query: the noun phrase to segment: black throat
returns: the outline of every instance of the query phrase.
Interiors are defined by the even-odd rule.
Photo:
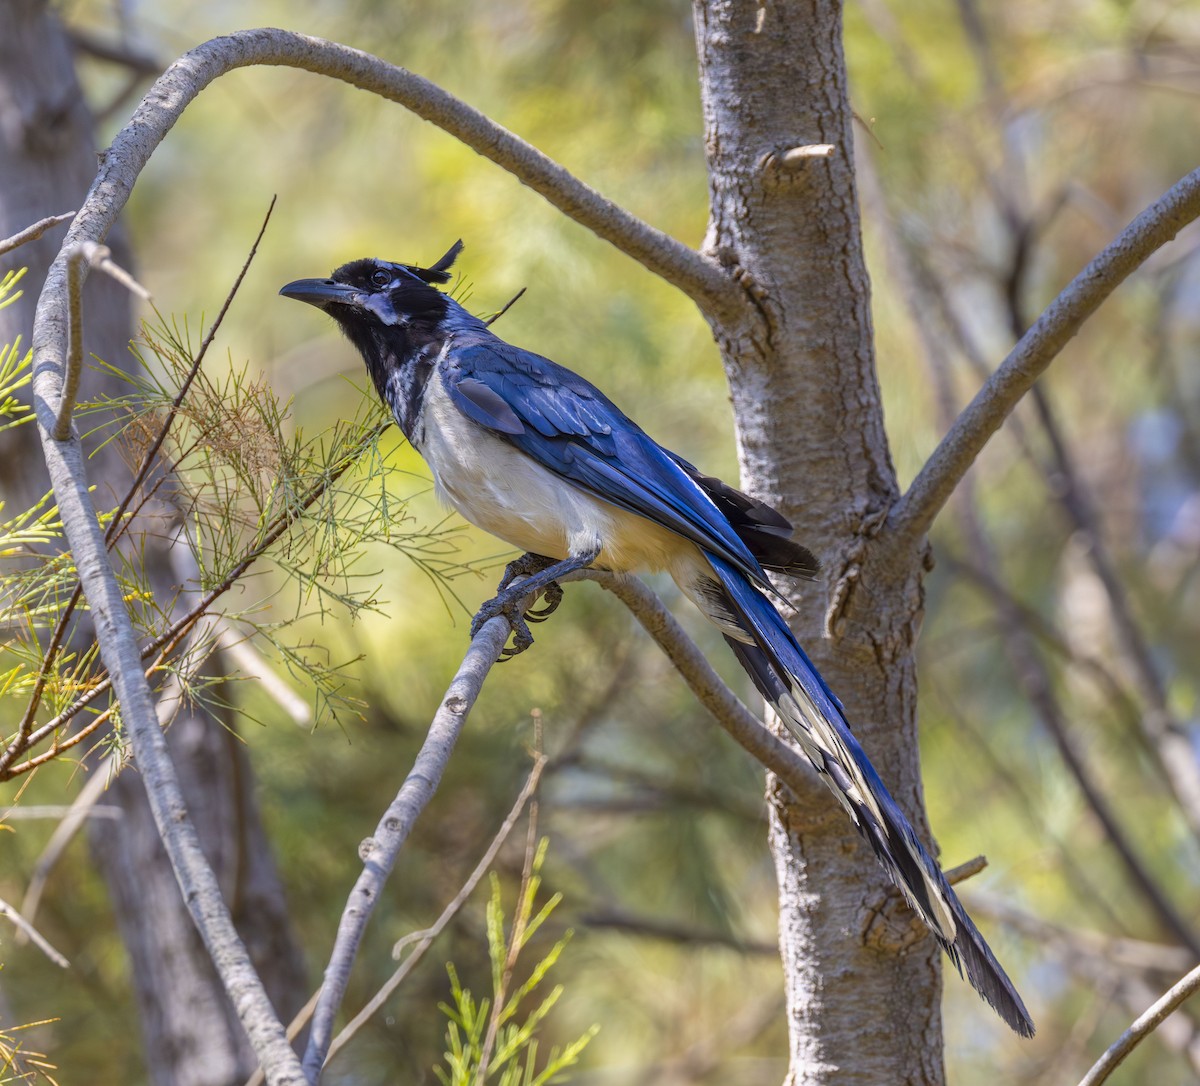
[[[379,396],[390,409],[409,442],[419,448],[423,444],[424,430],[421,420],[427,385],[446,337],[425,323],[401,326],[390,326],[354,321],[342,323],[343,331],[360,352]]]

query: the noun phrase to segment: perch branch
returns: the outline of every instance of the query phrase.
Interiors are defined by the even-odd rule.
[[[1084,322],[1128,276],[1200,214],[1200,169],[1188,174],[1143,212],[1066,287],[1026,333],[955,421],[890,515],[888,536],[892,547],[907,546],[925,533],[986,443]]]
[[[578,578],[595,581],[620,599],[667,656],[701,703],[736,742],[794,791],[803,792],[812,787],[815,777],[812,769],[798,752],[768,729],[723,682],[698,648],[652,590],[637,579],[594,570],[584,570],[563,580]]]
[[[316,1010],[303,1065],[313,1082],[329,1054],[333,1025],[357,950],[381,889],[414,822],[431,797],[486,676],[511,632],[507,622],[499,618],[489,621],[475,637],[445,697],[413,767],[372,838],[363,844],[364,868],[344,910]],[[564,576],[563,581],[594,580],[613,593],[626,605],[662,649],[705,707],[737,742],[795,791],[811,786],[812,770],[797,752],[772,733],[732,693],[655,594],[638,580],[591,569]]]
[[[344,909],[314,1015],[303,1066],[310,1082],[316,1083],[329,1050],[335,1016],[343,998],[354,959],[385,882],[414,823],[435,792],[446,765],[485,680],[512,631],[507,620],[499,616],[487,622],[475,636],[434,717],[414,764],[378,825],[374,834],[359,846],[364,866]]]

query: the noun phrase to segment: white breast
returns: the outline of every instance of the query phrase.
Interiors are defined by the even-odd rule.
[[[421,452],[430,467],[439,496],[473,524],[520,549],[558,559],[587,552],[598,545],[603,549],[595,565],[622,572],[676,568],[686,551],[689,558],[697,552],[693,544],[661,526],[594,497],[577,488],[463,415],[451,401],[437,372],[427,386],[422,415],[425,431]]]

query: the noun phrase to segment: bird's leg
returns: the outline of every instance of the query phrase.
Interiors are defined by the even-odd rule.
[[[509,564],[500,583],[500,590],[494,598],[483,604],[472,620],[470,630],[472,638],[486,622],[495,617],[502,616],[508,620],[513,632],[513,646],[502,650],[502,656],[509,657],[517,655],[534,643],[520,605],[522,600],[539,592],[545,592],[546,606],[539,610],[528,612],[533,621],[543,621],[555,610],[561,601],[563,593],[556,578],[590,565],[598,556],[600,547],[587,552],[556,562],[539,555],[527,554]],[[524,575],[526,579],[517,584],[511,584],[515,577]]]

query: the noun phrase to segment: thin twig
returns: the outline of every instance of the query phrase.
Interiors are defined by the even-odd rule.
[[[75,809],[75,803],[70,804],[47,804],[23,806],[0,807],[0,822],[46,820],[54,819],[59,820],[71,814]],[[124,816],[121,808],[113,805],[91,806],[86,813],[86,817],[104,820],[119,820]]]
[[[166,66],[165,62],[153,54],[127,42],[109,40],[78,26],[67,28],[67,35],[75,48],[93,57],[128,69],[133,77],[139,79],[160,74]]]
[[[209,328],[180,385],[152,442],[146,449],[131,484],[113,516],[105,534],[110,546],[119,538],[125,522],[124,513],[153,466],[171,428],[232,303],[237,296],[268,226],[278,197],[273,195],[257,234],[239,271],[226,295],[221,307]]]
[[[1083,655],[1069,643],[1053,622],[1031,605],[1014,594],[1012,588],[1000,582],[992,572],[981,564],[980,556],[974,555],[970,561],[943,547],[939,549],[939,565],[990,595],[1004,599],[1030,635],[1063,660],[1066,665],[1076,669],[1094,684],[1099,694],[1133,727],[1137,727],[1139,709],[1132,695],[1100,658]]]
[[[491,867],[500,849],[508,839],[526,805],[536,793],[542,772],[548,760],[545,755],[539,753],[524,785],[507,817],[473,871],[454,898],[446,907],[431,927],[397,942],[392,954],[397,957],[406,945],[416,944],[393,975],[355,1017],[344,1027],[331,1044],[327,1062],[353,1037],[380,1008],[420,960],[432,944],[462,907],[483,877]]]
[[[35,918],[43,892],[51,872],[81,827],[89,817],[97,817],[99,809],[97,805],[106,788],[111,776],[120,765],[121,759],[119,755],[115,758],[110,756],[103,765],[94,771],[70,805],[36,861],[21,904],[21,914],[32,923]],[[112,808],[119,818],[121,814],[120,808]]]
[[[1142,856],[1095,777],[1057,697],[1051,677],[1036,646],[1004,594],[997,593],[991,597],[1001,625],[1004,649],[1015,677],[1025,697],[1049,733],[1063,761],[1092,813],[1102,826],[1108,841],[1124,865],[1132,881],[1158,916],[1161,924],[1200,957],[1200,939],[1176,907]],[[973,509],[966,509],[965,526],[971,547],[985,565],[995,564],[989,557],[991,547]]]
[[[1056,951],[1068,963],[1087,958],[1091,963],[1082,974],[1093,980],[1102,968],[1126,977],[1134,972],[1155,977],[1176,975],[1196,964],[1196,956],[1185,947],[1108,934],[1081,925],[1076,915],[1067,923],[1056,923],[1022,909],[1003,898],[975,889],[968,893],[972,914],[978,913],[1026,937],[1039,948]]]
[[[953,886],[972,878],[987,868],[988,862],[986,856],[980,855],[943,872],[948,883]]]
[[[8,238],[0,240],[0,256],[41,237],[46,231],[55,226],[70,220],[76,213],[70,212],[44,218]]]
[[[55,964],[63,968],[69,968],[69,961],[59,952],[11,905],[0,898],[0,914],[6,917]]]
[[[263,690],[298,726],[307,727],[313,723],[312,707],[283,678],[278,675],[263,656],[246,637],[234,630],[227,620],[221,619],[217,626],[217,646],[228,659],[230,666],[238,671],[242,676],[255,680]]]
[[[1080,1082],[1079,1086],[1100,1086],[1137,1046],[1156,1029],[1175,1010],[1188,998],[1200,989],[1200,965],[1187,974],[1140,1016],[1133,1023],[1093,1066]]]
[[[494,323],[507,313],[507,311],[527,292],[527,287],[522,287],[503,307],[487,319],[484,323],[489,326]]]
[[[1072,281],[1046,309],[956,420],[889,516],[889,547],[905,547],[924,535],[972,463],[1007,416],[1093,312],[1133,272],[1200,214],[1200,169],[1187,175],[1144,211]]]
[[[474,869],[453,899],[429,928],[410,933],[393,946],[393,957],[397,959],[406,948],[413,947],[396,970],[362,1009],[333,1039],[326,1057],[326,1066],[379,1010],[411,972],[467,901],[479,882],[491,867],[499,851],[508,839],[527,803],[536,790],[548,759],[539,753],[513,806]],[[311,1018],[320,993],[319,989],[287,1027],[288,1038],[297,1037]],[[263,1079],[261,1069],[247,1080],[245,1086],[262,1086]]]
[[[673,922],[636,915],[615,907],[583,911],[578,920],[590,929],[608,929],[683,946],[723,947],[741,954],[778,958],[779,951],[777,942],[745,940],[731,932],[700,930]]]

